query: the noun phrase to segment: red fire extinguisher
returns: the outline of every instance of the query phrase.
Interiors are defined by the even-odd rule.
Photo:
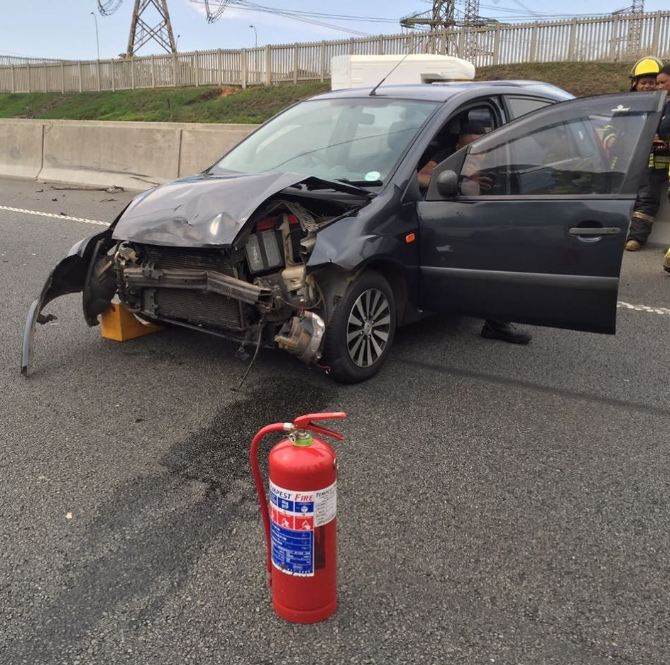
[[[344,438],[341,434],[315,425],[312,421],[346,418],[343,412],[310,414],[297,418],[291,423],[274,423],[259,430],[251,443],[250,462],[257,489],[265,533],[267,550],[268,581],[272,591],[273,606],[278,616],[295,623],[314,623],[325,619],[335,612],[337,603],[336,586],[336,485],[337,467],[335,453],[329,444],[313,436],[311,432],[340,440]],[[263,438],[272,432],[284,432],[290,435],[273,447],[269,455],[268,466],[270,501],[267,501],[258,461],[258,447]]]

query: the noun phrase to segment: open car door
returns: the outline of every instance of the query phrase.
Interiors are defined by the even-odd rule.
[[[424,309],[460,312],[468,315],[604,333],[615,333],[617,294],[622,255],[640,175],[646,165],[665,99],[665,92],[617,94],[566,101],[538,110],[481,138],[444,160],[434,171],[425,201],[419,202],[421,298]]]

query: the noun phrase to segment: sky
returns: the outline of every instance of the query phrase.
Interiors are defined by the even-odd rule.
[[[243,2],[276,10],[305,12],[313,16],[300,15],[314,22],[299,21],[272,11],[259,12],[237,6],[228,6],[219,20],[211,25],[205,21],[204,0],[167,0],[179,51],[253,47],[257,38],[259,45],[340,39],[358,36],[400,32],[399,19],[413,13],[430,11],[433,2],[426,0],[341,0],[329,3],[312,0],[262,0]],[[97,22],[101,58],[116,57],[126,49],[134,0],[123,0],[118,10],[111,16],[99,16],[95,0],[0,0],[0,55],[65,59],[95,59],[97,54],[96,27]],[[562,17],[607,14],[626,7],[631,0],[590,0],[587,13],[584,0],[564,0],[560,4],[553,0],[480,0],[480,15],[503,21],[533,20],[533,18]],[[668,10],[667,0],[645,0],[645,11]],[[160,47],[153,42],[138,54],[161,53]],[[346,20],[312,15],[316,13],[344,15],[356,18]],[[457,0],[457,11],[463,7],[463,0]]]

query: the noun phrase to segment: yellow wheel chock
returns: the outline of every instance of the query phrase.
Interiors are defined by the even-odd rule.
[[[157,325],[153,323],[145,323],[141,322],[121,303],[112,303],[108,309],[101,315],[100,324],[100,333],[103,338],[121,342],[127,341],[162,330],[162,326]]]

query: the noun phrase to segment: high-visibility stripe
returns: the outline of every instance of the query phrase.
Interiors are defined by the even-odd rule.
[[[645,223],[652,224],[655,219],[653,216],[647,214],[640,211],[636,211],[632,213],[632,218],[641,221]]]

